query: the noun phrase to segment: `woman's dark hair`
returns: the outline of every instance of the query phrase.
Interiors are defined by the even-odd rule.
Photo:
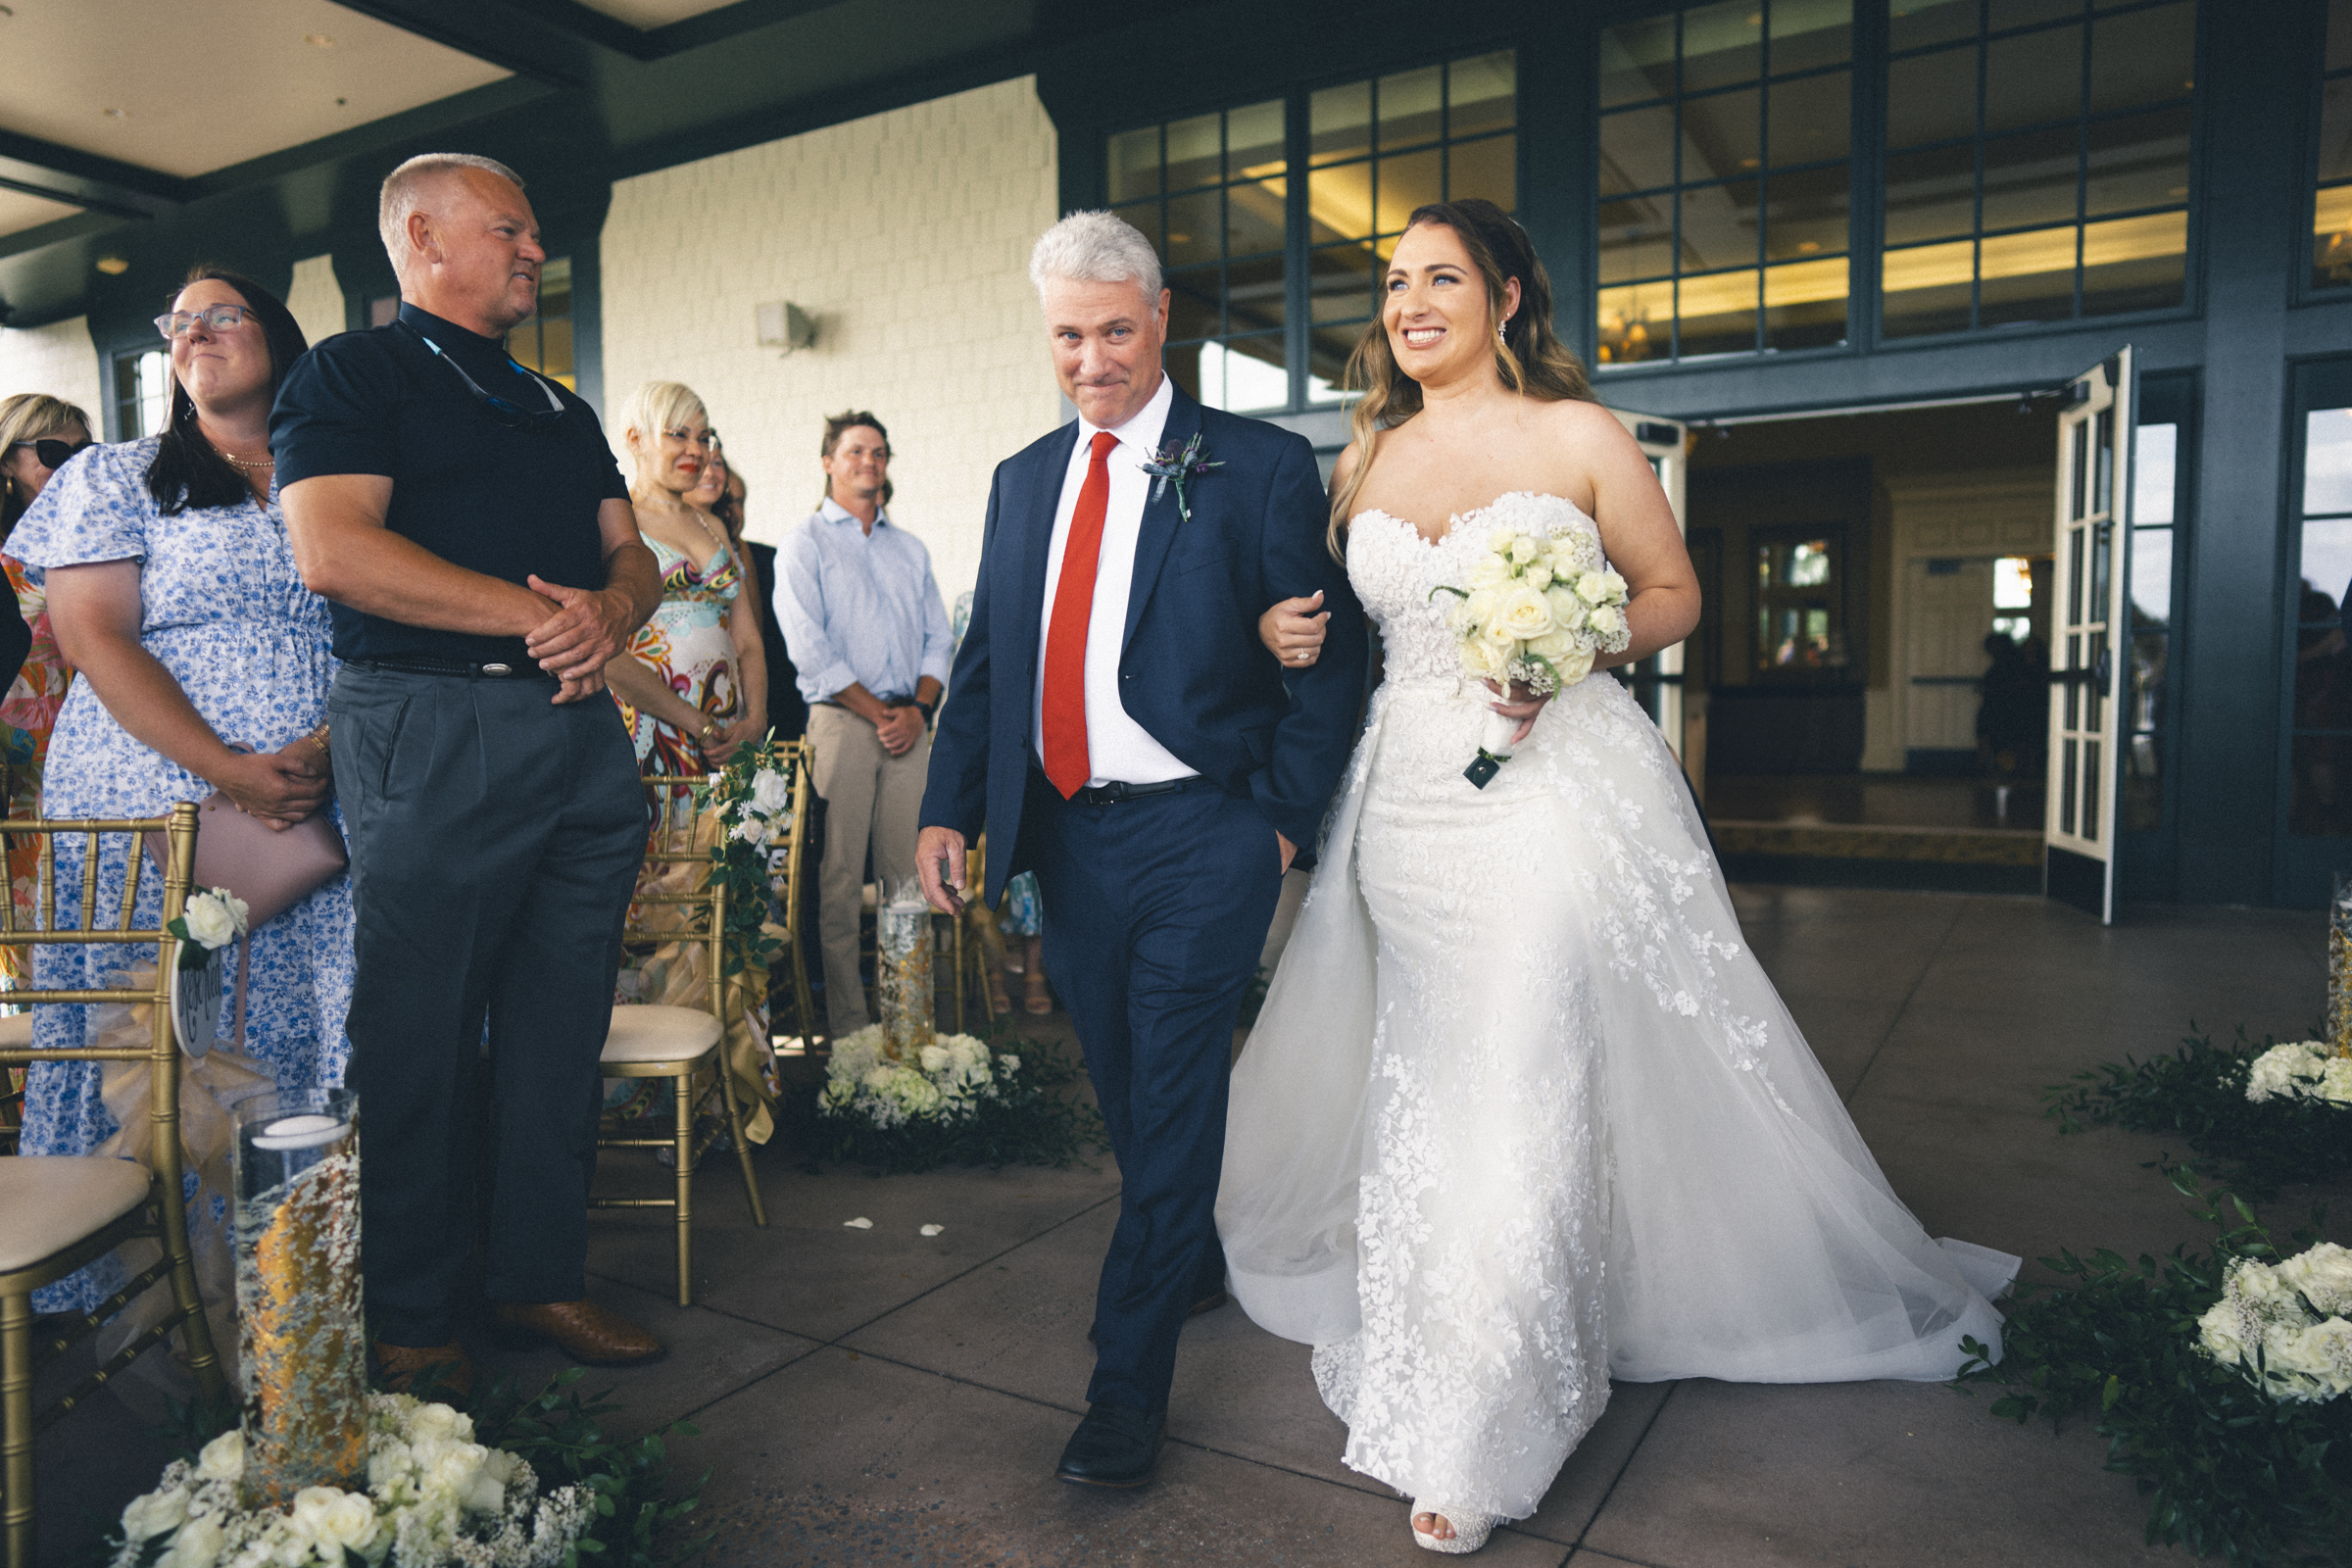
[[[1409,214],[1407,230],[1428,223],[1450,228],[1468,253],[1484,286],[1497,376],[1513,391],[1540,401],[1592,400],[1592,393],[1583,366],[1554,333],[1552,287],[1525,230],[1495,204],[1482,197],[1423,205]],[[1365,326],[1345,371],[1345,385],[1364,391],[1350,415],[1351,437],[1359,457],[1348,478],[1333,495],[1328,537],[1333,556],[1339,557],[1348,516],[1371,467],[1377,432],[1396,426],[1422,410],[1421,387],[1398,368],[1388,335],[1384,312]],[[1520,285],[1519,304],[1507,319],[1502,316],[1506,283],[1515,277]]]
[[[252,494],[246,480],[200,432],[193,401],[174,375],[172,379],[170,417],[146,475],[147,486],[164,514],[238,505]],[[270,359],[270,390],[272,398],[295,360],[307,350],[307,339],[286,307],[275,295],[248,277],[224,269],[200,263],[167,302],[167,310],[187,287],[206,280],[221,281],[232,289],[262,327]]]

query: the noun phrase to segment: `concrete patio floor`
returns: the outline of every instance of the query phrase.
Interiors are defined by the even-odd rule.
[[[704,1505],[717,1564],[1420,1564],[1399,1499],[1339,1462],[1345,1429],[1316,1399],[1305,1348],[1268,1337],[1230,1306],[1187,1326],[1159,1477],[1140,1494],[1101,1494],[1054,1483],[1050,1469],[1083,1405],[1094,1278],[1116,1212],[1116,1169],[961,1171],[890,1178],[805,1169],[773,1148],[759,1156],[770,1227],[755,1229],[730,1161],[708,1162],[697,1184],[696,1306],[674,1307],[666,1216],[608,1210],[592,1220],[591,1292],[651,1324],[674,1348],[661,1365],[589,1377],[618,1391],[631,1429],[688,1416],[702,1431],[673,1447],[685,1471],[710,1470]],[[2041,1113],[2040,1089],[2096,1062],[2170,1049],[2189,1024],[2301,1038],[2322,1010],[2324,935],[2318,914],[2140,908],[2112,930],[2039,900],[1742,886],[1735,890],[1742,923],[1895,1187],[1929,1229],[2034,1257],[2067,1246],[2160,1251],[2202,1236],[2170,1187],[2142,1165],[2176,1142],[2105,1130],[2063,1139]],[[2017,1428],[1937,1385],[1739,1386],[1700,1381],[1622,1386],[1535,1516],[1497,1534],[1479,1559],[1494,1564],[1816,1565],[1838,1568],[2187,1562],[2185,1553],[2143,1546],[2144,1505],[2087,1429]],[[42,1439],[43,1561],[79,1542],[83,1508],[113,1510],[151,1482],[162,1451],[119,1403],[103,1398]],[[567,1363],[548,1352],[484,1354],[484,1373],[543,1378]],[[2336,1200],[2335,1237],[2352,1241],[2351,1190],[2288,1193],[2272,1213],[2285,1222],[2317,1195]],[[607,1177],[633,1186],[660,1174],[625,1154]],[[1058,1013],[1036,1030],[1066,1039]]]

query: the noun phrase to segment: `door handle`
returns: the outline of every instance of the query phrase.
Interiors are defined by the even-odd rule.
[[[2111,692],[2113,688],[2112,678],[2113,672],[2112,648],[2103,646],[2098,653],[2095,667],[2095,677],[2097,686],[2100,692],[2105,693]]]

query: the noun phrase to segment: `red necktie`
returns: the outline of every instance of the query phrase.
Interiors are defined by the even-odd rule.
[[[1043,764],[1049,780],[1067,800],[1092,776],[1087,738],[1085,676],[1086,647],[1108,493],[1106,458],[1118,439],[1112,432],[1100,430],[1093,438],[1088,469],[1073,512],[1050,622],[1045,658],[1041,714]]]

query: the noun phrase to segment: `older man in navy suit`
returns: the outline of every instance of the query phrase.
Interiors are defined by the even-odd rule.
[[[1131,1488],[1149,1480],[1161,1445],[1178,1333],[1189,1308],[1222,1299],[1224,1270],[1212,1217],[1223,1149],[1231,1034],[1288,866],[1313,841],[1355,733],[1366,650],[1360,609],[1325,544],[1327,506],[1312,452],[1299,435],[1200,406],[1161,369],[1170,299],[1144,235],[1107,213],[1077,213],[1045,233],[1031,258],[1057,377],[1080,416],[1001,465],[994,475],[976,598],[934,740],[916,858],[935,908],[954,912],[963,901],[965,843],[985,825],[993,845],[984,899],[993,906],[1007,876],[1034,867],[1041,882],[1048,964],[1074,1019],[1122,1175],[1121,1213],[1099,1284],[1090,1407],[1055,1473],[1073,1483]],[[1256,618],[1277,600],[1321,592],[1330,616],[1322,652],[1285,668],[1257,639]]]

